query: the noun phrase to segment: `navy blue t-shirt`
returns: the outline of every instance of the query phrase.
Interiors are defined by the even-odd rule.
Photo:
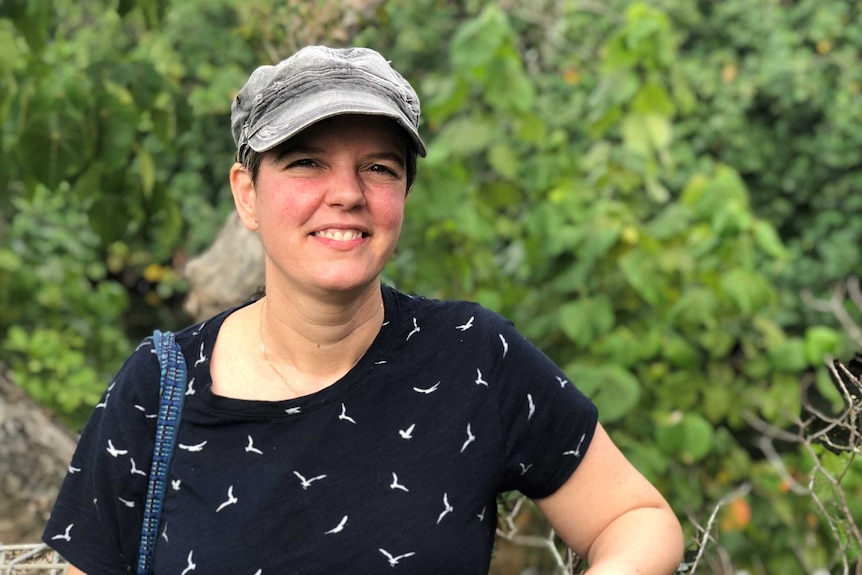
[[[228,311],[177,334],[188,364],[189,384],[154,559],[155,574],[199,574],[262,575],[352,573],[390,573],[399,568],[412,574],[487,574],[495,535],[497,494],[515,489],[534,499],[553,494],[573,473],[590,443],[598,419],[595,407],[542,352],[520,335],[508,320],[474,303],[441,301],[409,296],[384,286],[385,322],[370,348],[350,373],[318,393],[287,401],[246,401],[212,394],[208,357]],[[74,565],[90,575],[135,572],[158,405],[159,369],[150,338],[139,346],[112,381],[83,432],[43,538]]]

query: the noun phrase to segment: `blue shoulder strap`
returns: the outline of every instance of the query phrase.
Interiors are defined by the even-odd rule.
[[[157,424],[155,444],[146,499],[140,545],[137,575],[146,575],[152,572],[153,553],[158,534],[162,506],[166,490],[170,462],[175,446],[178,428],[181,417],[186,385],[186,363],[180,347],[172,332],[161,332],[157,330],[153,332],[153,344],[159,360],[161,370],[160,381],[160,403]]]

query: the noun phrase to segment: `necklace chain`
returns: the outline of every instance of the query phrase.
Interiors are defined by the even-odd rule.
[[[259,323],[259,334],[260,348],[265,361],[270,368],[282,381],[289,390],[296,395],[295,391],[284,376],[269,359],[266,350],[263,339],[263,324],[264,310],[265,310],[268,298],[264,297],[261,309]]]

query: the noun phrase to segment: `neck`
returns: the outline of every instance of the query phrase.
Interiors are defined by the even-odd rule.
[[[379,283],[375,283],[356,297],[328,300],[298,297],[296,293],[288,294],[277,291],[268,292],[260,306],[259,331],[261,342],[264,347],[267,361],[282,371],[288,371],[313,381],[318,380],[332,382],[351,369],[368,349],[379,331],[384,315],[382,296]]]

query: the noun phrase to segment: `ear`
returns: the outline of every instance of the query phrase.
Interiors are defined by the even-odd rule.
[[[248,170],[243,164],[237,162],[231,167],[230,174],[230,183],[236,210],[244,226],[248,229],[254,231],[258,230],[258,221],[256,211],[256,192],[251,175]]]

